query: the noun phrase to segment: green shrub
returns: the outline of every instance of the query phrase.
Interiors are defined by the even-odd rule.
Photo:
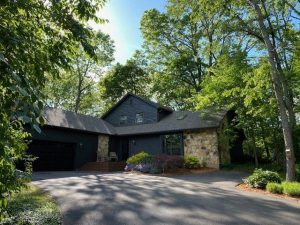
[[[283,186],[281,184],[277,183],[270,182],[272,183],[268,183],[266,187],[266,190],[272,193],[281,194],[283,193]]]
[[[151,162],[152,158],[152,156],[147,153],[143,151],[141,152],[140,152],[128,158],[126,162],[128,163],[126,164],[135,164],[133,165],[137,164],[142,163],[147,163]]]
[[[265,170],[267,171],[265,171],[261,169],[255,169],[252,175],[251,174],[248,178],[244,179],[244,183],[245,183],[250,186],[256,188],[260,188],[265,189],[266,185],[270,182],[277,183],[281,183],[281,180],[279,174],[276,172]]]
[[[58,207],[57,206],[50,197],[41,190],[34,186],[29,185],[28,188],[21,189],[19,193],[14,193],[11,198],[7,210],[9,216],[2,221],[1,220],[0,224],[11,225],[40,225],[44,224],[51,225],[61,225],[61,219]]]
[[[200,163],[198,158],[194,156],[190,155],[188,155],[184,157],[184,167],[189,169],[193,169],[198,168],[200,167]]]
[[[284,182],[282,183],[283,189],[283,193],[284,193],[291,196],[300,196],[300,183],[298,182]]]

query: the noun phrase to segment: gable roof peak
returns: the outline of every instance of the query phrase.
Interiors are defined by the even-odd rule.
[[[169,112],[173,112],[173,110],[172,108],[160,105],[160,104],[145,98],[137,95],[130,92],[129,92],[123,96],[117,103],[101,116],[102,120],[104,118],[109,114],[122,103],[129,97],[131,96],[140,100],[152,106],[153,106],[158,109],[162,109]]]

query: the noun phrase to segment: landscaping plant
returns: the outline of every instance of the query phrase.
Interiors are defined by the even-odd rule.
[[[281,179],[278,173],[276,172],[265,170],[267,171],[265,171],[261,169],[255,169],[252,175],[251,175],[245,179],[244,178],[244,183],[252,187],[257,188],[265,189],[266,185],[270,182],[277,183],[281,183]]]
[[[135,165],[141,163],[147,163],[151,162],[152,158],[153,157],[149,154],[143,151],[140,152],[128,158],[126,162],[128,164],[133,164]]]
[[[167,170],[169,169],[170,170],[177,168],[182,168],[183,166],[183,157],[181,156],[171,155],[161,154],[160,154],[153,157],[153,165],[158,168],[162,170],[163,173]]]
[[[183,163],[184,161],[182,156],[171,155],[161,154],[153,156],[152,156],[147,153],[142,151],[142,152],[136,154],[128,158],[126,168],[125,166],[125,171],[137,171],[145,173],[160,173],[177,168],[181,168],[183,167]]]
[[[283,182],[282,185],[283,189],[283,193],[291,196],[300,196],[300,183],[298,182]]]
[[[278,194],[282,194],[283,192],[283,188],[281,184],[280,183],[276,183],[270,182],[272,183],[268,183],[266,187],[266,190],[272,193]]]
[[[200,167],[201,166],[200,163],[199,159],[197,157],[190,155],[188,155],[184,157],[184,167],[190,169],[195,169]]]
[[[8,214],[6,218],[0,224],[11,225],[40,225],[44,224],[51,225],[61,225],[61,220],[59,210],[57,206],[47,194],[34,186],[29,185],[26,188],[22,188],[19,193],[14,193],[10,199],[10,203],[7,209]]]
[[[149,173],[152,169],[153,165],[152,164],[152,156],[149,154],[143,151],[142,151],[128,158],[126,162],[127,162],[127,164],[125,168],[125,171],[137,171],[145,173]]]

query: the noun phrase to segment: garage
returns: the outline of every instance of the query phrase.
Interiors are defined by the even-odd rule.
[[[29,146],[28,153],[39,158],[33,162],[33,171],[61,171],[74,170],[74,162],[76,150],[76,143],[68,143],[52,141],[40,140],[33,140]]]

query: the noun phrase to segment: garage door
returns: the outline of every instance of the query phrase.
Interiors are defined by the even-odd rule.
[[[76,148],[76,144],[72,143],[68,143],[48,141],[34,140],[29,145],[28,153],[38,157],[38,159],[34,161],[33,166],[33,171],[61,171],[74,170],[74,161]]]

